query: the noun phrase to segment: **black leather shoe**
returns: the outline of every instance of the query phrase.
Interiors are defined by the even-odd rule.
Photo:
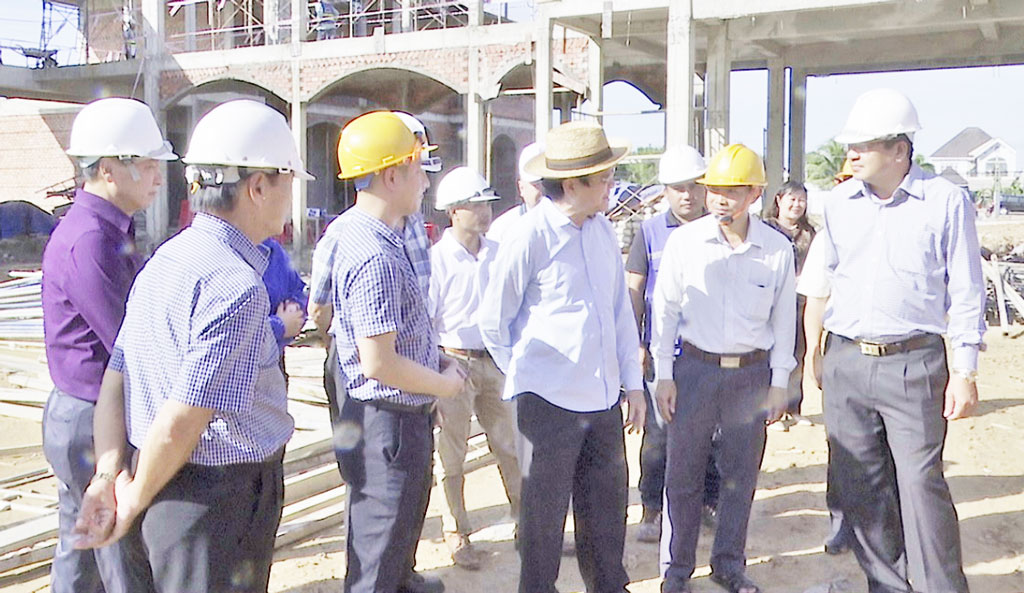
[[[839,555],[850,551],[851,547],[850,543],[846,538],[839,536],[827,539],[824,543],[824,550],[827,555]]]
[[[412,572],[405,582],[397,588],[397,593],[443,593],[445,589],[443,582],[439,578],[432,576],[426,576],[416,572]]]

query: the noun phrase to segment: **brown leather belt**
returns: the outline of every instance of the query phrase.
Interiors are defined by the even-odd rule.
[[[864,340],[855,340],[836,334],[829,334],[829,337],[833,336],[843,342],[857,345],[863,355],[875,357],[882,357],[911,351],[934,345],[942,340],[941,336],[934,334],[923,334],[895,342],[883,343]]]
[[[767,350],[756,350],[741,354],[717,354],[704,351],[687,342],[682,342],[682,350],[684,357],[692,358],[724,368],[728,368],[732,369],[745,367],[765,360],[769,357]]]
[[[485,349],[465,349],[446,347],[442,346],[441,349],[444,353],[454,357],[469,360],[489,358],[490,356],[489,352]]]

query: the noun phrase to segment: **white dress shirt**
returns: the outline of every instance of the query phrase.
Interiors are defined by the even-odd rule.
[[[631,391],[642,389],[642,374],[638,358],[639,338],[628,294],[619,245],[609,221],[601,214],[587,219],[579,228],[553,202],[544,198],[537,206],[526,213],[501,244],[480,307],[479,324],[484,342],[497,364],[507,375],[504,396],[506,400],[529,391],[566,410],[581,412],[608,410],[619,402],[620,385]]]
[[[825,257],[825,244],[828,240],[823,233],[818,233],[810,244],[801,274],[796,282],[796,292],[801,295],[813,298],[828,298],[831,291],[831,271],[828,267]]]
[[[824,329],[851,339],[894,341],[922,333],[947,334],[953,349],[951,368],[975,370],[984,328],[985,293],[975,221],[976,212],[965,191],[914,164],[889,201],[879,199],[860,181],[853,179],[834,187],[825,206],[825,261],[832,274],[831,302],[824,316]]]
[[[521,203],[511,208],[510,208],[493,220],[487,232],[487,238],[499,243],[503,242],[503,239],[528,210],[525,203]]]
[[[449,227],[431,250],[431,270],[428,311],[439,336],[439,344],[443,347],[482,350],[484,346],[477,323],[477,313],[488,266],[492,263],[497,249],[497,243],[481,236],[481,246],[475,257],[460,243]]]
[[[680,339],[708,352],[720,354],[739,354],[757,350],[768,350],[772,386],[785,388],[795,365],[796,306],[793,247],[788,238],[751,216],[746,240],[734,249],[723,236],[716,219],[707,216],[682,226],[671,234],[665,246],[653,298],[653,322],[651,348],[658,380],[672,380],[675,343]]]

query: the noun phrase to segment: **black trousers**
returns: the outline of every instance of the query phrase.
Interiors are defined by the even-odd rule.
[[[340,415],[335,433],[355,429],[361,435],[351,448],[335,448],[341,474],[348,487],[347,569],[344,587],[345,593],[393,593],[411,574],[415,564],[415,554],[425,518],[432,480],[433,441],[431,416],[427,414],[384,410],[352,398],[344,398],[341,403]]]
[[[723,485],[718,502],[718,520],[711,558],[711,570],[722,573],[741,572],[745,569],[745,548],[750,511],[765,444],[764,399],[769,386],[770,372],[767,362],[736,369],[724,369],[719,366],[681,356],[675,359],[674,376],[677,391],[676,412],[668,426],[668,453],[666,483],[667,516],[672,529],[669,538],[669,561],[662,591],[672,591],[691,577],[696,565],[696,548],[699,536],[701,503],[708,458],[716,428],[720,431],[717,444],[717,463]]]
[[[944,344],[938,335],[930,346],[908,352],[881,357],[864,356],[857,345],[832,335],[825,355],[823,371],[824,407],[835,495],[858,540],[855,552],[868,580],[870,593],[888,593],[916,591],[931,593],[963,593],[969,590],[962,569],[960,537],[956,512],[943,474],[942,457],[947,423],[942,414],[948,377]]]
[[[571,495],[575,525],[576,556],[587,593],[622,593],[629,581],[623,563],[627,498],[627,480],[622,413],[618,405],[606,411],[584,413],[569,411],[551,404],[535,393],[523,393],[516,397],[520,438],[520,463],[523,477],[519,532],[521,567],[519,593],[554,593],[560,565],[564,527]]]
[[[93,424],[95,404],[75,397],[55,388],[46,402],[43,418],[43,448],[45,456],[58,480],[59,537],[51,569],[51,590],[55,593],[132,593],[153,591],[152,575],[137,525],[121,540],[110,546],[92,550],[74,549],[72,531],[79,513],[84,493],[95,472],[95,458],[93,452]]]
[[[212,466],[186,464],[156,496],[142,522],[142,532],[157,588],[160,593],[247,593],[267,591],[275,537],[281,516],[284,493],[282,451],[263,462]]]

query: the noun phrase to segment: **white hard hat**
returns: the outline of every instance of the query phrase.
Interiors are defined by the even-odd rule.
[[[535,142],[528,145],[521,151],[518,162],[518,166],[519,178],[524,181],[530,183],[534,183],[540,181],[541,177],[528,172],[524,168],[528,162],[537,156],[543,153],[544,149],[543,143]]]
[[[660,159],[658,170],[658,182],[664,185],[672,185],[695,180],[703,175],[707,168],[705,160],[701,154],[693,147],[686,145],[668,147]]]
[[[293,172],[298,179],[313,180],[313,176],[305,170],[289,125],[282,114],[263,103],[246,99],[239,99],[220,104],[200,119],[193,131],[186,154],[182,161],[190,165],[215,165],[273,169],[285,172]]]
[[[445,210],[454,205],[464,202],[483,202],[496,200],[500,198],[481,175],[469,167],[462,166],[451,170],[438,182],[435,208],[439,210]]]
[[[141,157],[162,160],[174,160],[178,158],[174,153],[171,144],[163,138],[152,112],[146,104],[137,100],[125,98],[105,98],[90,103],[83,108],[76,117],[72,127],[67,154],[84,160],[105,157]]]
[[[423,146],[430,146],[425,127],[423,123],[417,118],[405,112],[399,111],[392,112],[399,117],[420,141]],[[425,150],[421,152],[421,167],[424,171],[437,173],[441,171],[443,167],[442,159],[438,156],[432,156]]]
[[[843,144],[854,144],[905,134],[912,139],[914,132],[921,129],[916,109],[907,97],[894,89],[881,88],[868,91],[859,96],[852,107],[843,130],[835,138],[836,142]]]

